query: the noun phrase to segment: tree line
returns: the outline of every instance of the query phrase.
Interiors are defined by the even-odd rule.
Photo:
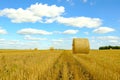
[[[110,49],[120,49],[120,46],[114,46],[108,45],[110,46],[103,46],[99,47],[99,50],[103,50]]]

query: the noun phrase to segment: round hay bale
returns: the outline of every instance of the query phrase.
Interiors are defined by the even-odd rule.
[[[37,49],[39,48],[34,48],[35,51],[39,50]]]
[[[72,46],[73,50],[73,53],[89,53],[90,47],[88,39],[84,38],[74,38],[73,41],[73,46],[72,44],[73,48]]]
[[[50,47],[50,51],[53,51],[54,49],[54,47]]]

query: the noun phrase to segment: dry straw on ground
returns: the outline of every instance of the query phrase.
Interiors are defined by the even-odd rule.
[[[73,41],[73,53],[89,53],[90,47],[88,39],[84,38],[74,38]]]

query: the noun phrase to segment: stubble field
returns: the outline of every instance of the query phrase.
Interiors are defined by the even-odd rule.
[[[46,50],[23,50],[0,50],[0,80],[120,80],[120,51],[118,50],[91,50],[89,54],[72,54],[72,51],[68,50],[52,50],[54,51]]]

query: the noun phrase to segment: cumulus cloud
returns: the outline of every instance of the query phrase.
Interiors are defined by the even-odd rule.
[[[3,30],[0,26],[0,34],[7,34],[7,32],[4,28]]]
[[[16,32],[19,34],[28,35],[36,34],[41,35],[49,35],[53,33],[51,32],[50,32],[43,30],[36,29],[30,28],[25,28],[23,29],[22,29]]]
[[[97,33],[102,34],[111,32],[115,31],[115,29],[108,27],[100,27],[92,31],[95,33]]]
[[[6,8],[2,10],[0,10],[0,16],[4,16],[10,18],[12,22],[17,23],[29,22],[36,23],[34,22],[47,23],[51,23],[56,22],[69,26],[81,28],[85,27],[88,28],[96,28],[101,26],[102,24],[102,20],[99,18],[94,18],[81,16],[75,17],[69,17],[67,18],[62,16],[65,12],[65,8],[62,6],[50,5],[39,3],[35,3],[37,4],[33,4],[29,7],[24,9],[22,8],[15,9],[13,8]],[[98,28],[99,29],[95,29],[94,32],[99,33],[106,33],[114,30],[109,29],[102,32],[101,30],[103,30],[103,28]],[[72,2],[72,0],[67,0],[67,2]],[[87,2],[87,0],[82,0],[83,2]],[[106,29],[105,27],[104,30],[105,29]]]
[[[89,28],[94,28],[98,27],[102,24],[102,20],[98,18],[82,17],[84,16],[78,17],[74,17],[66,18],[61,16],[65,13],[65,8],[63,6],[49,5],[40,3],[36,3],[25,9],[21,8],[16,9],[12,8],[6,8],[2,10],[0,10],[0,16],[5,16],[11,19],[11,21],[15,23],[29,22],[36,23],[34,22],[47,23],[51,23],[56,22],[70,26],[82,28],[84,27]],[[71,2],[71,0],[67,0],[70,2]],[[86,0],[83,1],[86,2]]]
[[[2,10],[0,10],[0,16],[5,16],[11,19],[11,21],[15,23],[30,22],[43,22],[45,17],[46,20],[48,18],[52,18],[62,15],[63,12],[64,14],[64,7],[61,6],[59,7],[55,5],[52,5],[50,6],[46,4],[43,4],[39,3],[41,4],[35,3],[37,4],[34,4],[29,7],[25,9],[20,8],[16,9],[10,8],[6,8]]]
[[[62,33],[64,34],[76,34],[80,31],[78,30],[67,30]]]
[[[33,37],[29,35],[25,35],[24,38],[26,40],[31,40],[35,41],[42,40],[47,40],[47,38],[41,38]]]
[[[44,20],[46,21],[40,23],[52,23],[56,21],[56,17],[54,18],[48,18]]]
[[[101,19],[97,18],[83,17],[73,17],[69,18],[59,17],[57,18],[57,22],[64,24],[68,26],[71,26],[81,28],[85,27],[88,28],[94,28],[99,27],[102,23]]]
[[[34,12],[32,13],[37,16],[44,17],[44,16],[47,17],[53,17],[60,16],[64,11],[64,7],[61,6],[59,7],[55,5],[48,6],[47,4],[43,4],[39,3],[41,4],[35,4],[30,6],[27,10],[32,11],[30,12]]]
[[[7,8],[5,9],[0,11],[0,16],[5,16],[11,19],[11,21],[15,23],[28,22],[36,22],[41,20],[42,18],[38,16],[35,16],[31,11],[22,9],[23,8],[15,9],[9,8],[11,9]]]

